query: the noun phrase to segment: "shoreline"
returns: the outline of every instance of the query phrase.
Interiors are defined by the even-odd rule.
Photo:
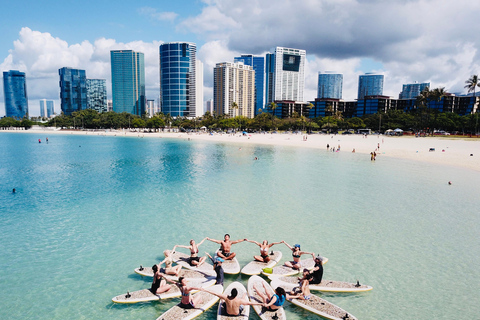
[[[377,160],[381,159],[383,156],[464,168],[480,172],[480,139],[472,138],[468,139],[444,137],[426,137],[400,136],[370,135],[366,136],[355,134],[349,135],[315,134],[307,135],[288,133],[267,134],[253,133],[244,136],[240,133],[232,134],[187,133],[177,132],[165,132],[147,133],[124,130],[110,131],[112,130],[94,131],[68,130],[40,129],[31,129],[27,130],[1,130],[0,132],[11,133],[26,133],[39,135],[36,139],[44,139],[50,135],[63,134],[128,137],[149,138],[165,138],[207,141],[240,144],[255,145],[286,146],[327,150],[327,146],[337,149],[340,144],[340,152],[351,152],[355,148],[355,152],[366,156],[366,160],[371,152],[377,152]],[[432,147],[435,151],[430,151]]]

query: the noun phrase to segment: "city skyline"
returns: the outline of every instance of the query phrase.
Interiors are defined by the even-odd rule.
[[[480,72],[479,61],[480,41],[471,36],[466,24],[444,25],[449,12],[456,12],[456,21],[470,21],[480,14],[480,4],[460,0],[453,3],[446,0],[430,1],[424,0],[379,2],[375,1],[364,2],[356,1],[329,3],[321,0],[298,4],[282,1],[276,2],[264,1],[247,5],[233,1],[189,1],[185,3],[156,3],[152,1],[137,3],[121,3],[113,14],[109,5],[87,0],[82,8],[69,3],[60,7],[48,0],[42,4],[33,2],[27,6],[14,2],[4,4],[0,16],[4,22],[1,27],[3,40],[0,44],[0,71],[19,70],[26,73],[29,83],[30,114],[39,115],[38,100],[44,98],[58,100],[56,71],[64,65],[86,70],[91,78],[107,79],[107,87],[111,88],[109,64],[109,50],[130,49],[145,52],[146,78],[146,94],[148,99],[154,99],[159,95],[158,58],[158,47],[163,42],[181,41],[197,43],[198,59],[204,63],[205,100],[211,99],[213,94],[213,70],[217,62],[230,61],[243,54],[262,56],[272,47],[279,46],[303,49],[307,52],[305,71],[305,101],[316,98],[318,71],[335,70],[344,75],[343,99],[350,100],[356,99],[359,75],[368,72],[385,73],[384,95],[395,97],[402,89],[402,85],[415,82],[430,82],[433,87],[444,87],[451,93],[465,93],[464,83],[471,75]],[[0,92],[0,116],[4,116],[3,96]],[[55,19],[46,18],[52,9],[56,12]],[[289,19],[280,22],[278,16],[289,15]],[[373,10],[380,10],[384,14],[371,16]],[[313,28],[303,21],[311,21],[317,26]]]

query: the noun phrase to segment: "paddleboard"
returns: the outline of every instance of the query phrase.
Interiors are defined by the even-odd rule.
[[[255,274],[249,278],[248,283],[248,292],[251,301],[260,302],[258,303],[263,303],[263,301],[253,288],[254,284],[260,290],[264,290],[262,283],[266,284],[267,291],[274,295],[274,291],[270,285],[263,279]],[[258,305],[254,305],[253,308],[260,318],[264,320],[286,320],[286,316],[285,311],[283,307],[275,311],[266,311],[264,307]]]
[[[361,292],[369,291],[373,289],[371,286],[366,285],[362,285],[358,283],[352,283],[339,281],[325,280],[323,279],[320,284],[312,284],[308,286],[311,291],[334,292],[344,292],[348,293]],[[269,277],[272,282],[279,286],[286,288],[294,287],[299,286],[299,282],[297,277],[289,277],[270,275]]]
[[[157,318],[157,320],[187,320],[195,318],[214,305],[219,299],[218,297],[206,292],[198,292],[193,295],[194,297],[199,296],[201,297],[201,302],[193,309],[184,309],[178,304],[167,311]],[[223,285],[215,285],[209,289],[220,294],[223,290]]]
[[[272,268],[279,262],[282,257],[282,252],[280,251],[273,251],[273,255],[271,254],[269,255],[270,259],[268,263],[256,261],[252,261],[242,268],[241,271],[242,274],[251,275],[257,275],[261,273],[264,268]]]
[[[195,270],[181,269],[177,278],[177,276],[165,274],[165,277],[171,280],[177,281],[179,277],[183,277],[189,279],[200,279],[209,278],[215,276],[215,272],[211,273],[212,272],[204,272],[199,270]],[[134,270],[137,274],[148,277],[153,277],[153,271],[151,267],[146,267],[140,266],[142,267],[137,268]],[[166,271],[162,267],[161,272],[163,273]]]
[[[318,315],[324,318],[335,320],[357,320],[357,318],[351,314],[339,307],[313,294],[312,293],[309,300],[292,299],[288,300],[293,304],[302,308]]]
[[[306,259],[302,259],[301,262],[302,266],[299,270],[288,267],[284,265],[280,266],[273,267],[271,271],[273,272],[266,272],[271,270],[262,270],[262,274],[268,277],[271,275],[285,276],[289,276],[298,274],[298,273],[303,271],[305,268],[311,271],[314,267],[315,263],[313,258],[310,258]],[[328,258],[322,257],[322,265],[323,265],[328,262]]]
[[[196,271],[208,274],[208,276],[214,276],[216,275],[213,269],[213,265],[208,262],[208,258],[200,267],[190,265],[189,260],[190,256],[186,254],[179,252],[173,252],[172,255],[173,261],[179,265],[187,269]]]
[[[222,264],[222,268],[223,268],[225,274],[236,274],[240,273],[240,265],[236,257],[233,257],[235,258],[229,260],[225,260]],[[216,253],[215,251],[215,255],[216,257],[219,250],[220,249],[217,249]]]
[[[114,303],[131,304],[143,302],[155,301],[172,298],[179,297],[182,295],[177,285],[172,285],[171,289],[168,291],[157,295],[152,293],[149,289],[145,289],[132,292],[128,292],[125,294],[119,295],[111,299]],[[195,287],[202,287],[207,288],[213,286],[215,283],[215,279],[204,281],[188,281],[188,284]]]
[[[222,299],[219,304],[217,314],[217,320],[246,320],[249,318],[250,310],[250,306],[248,305],[243,306],[243,309],[240,315],[233,316],[227,315],[224,305],[224,300]],[[238,282],[233,282],[224,290],[224,295],[230,295],[233,288],[237,289],[238,293],[237,297],[244,298],[245,292],[247,293],[246,289],[242,283]],[[248,299],[248,294],[245,298]]]

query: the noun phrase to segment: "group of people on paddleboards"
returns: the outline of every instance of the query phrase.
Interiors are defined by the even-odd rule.
[[[195,308],[199,301],[200,297],[194,297],[190,295],[191,291],[204,291],[217,296],[225,301],[224,309],[227,315],[240,315],[244,305],[262,305],[266,311],[275,311],[282,307],[286,299],[298,299],[309,300],[311,296],[309,288],[309,284],[318,284],[322,281],[323,274],[322,257],[313,253],[302,251],[299,244],[292,246],[283,241],[268,243],[267,239],[260,243],[256,241],[247,239],[242,239],[231,241],[229,233],[225,235],[223,240],[217,240],[207,237],[197,244],[192,238],[189,246],[179,245],[175,245],[171,252],[169,249],[164,251],[165,259],[158,264],[152,267],[154,275],[152,285],[150,291],[155,294],[160,294],[169,291],[173,285],[177,285],[182,295],[180,307],[187,309]],[[193,267],[200,267],[206,260],[207,256],[199,257],[198,255],[199,251],[198,247],[203,244],[206,239],[220,245],[220,249],[216,252],[216,258],[205,252],[213,263],[213,267],[216,273],[216,284],[223,284],[224,272],[221,264],[227,260],[232,260],[236,255],[231,249],[232,245],[246,241],[256,244],[260,249],[260,255],[253,256],[256,261],[267,263],[271,260],[269,252],[272,246],[283,243],[292,251],[292,260],[285,262],[285,266],[300,271],[302,267],[301,256],[307,254],[311,255],[314,259],[315,263],[313,270],[303,269],[303,275],[299,279],[300,287],[288,293],[282,287],[277,287],[274,293],[269,292],[263,283],[263,289],[256,286],[253,287],[262,301],[262,303],[249,301],[245,293],[241,298],[236,289],[232,289],[230,295],[216,293],[205,288],[189,286],[185,278],[181,276],[177,281],[173,281],[165,277],[165,274],[178,276],[182,267],[179,265],[173,266],[173,259],[172,255],[176,248],[184,248],[190,250],[190,256],[187,262]],[[161,272],[160,267],[165,264],[164,274]]]

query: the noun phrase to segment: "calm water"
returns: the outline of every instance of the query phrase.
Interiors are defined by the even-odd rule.
[[[192,237],[198,241],[207,236],[219,239],[229,232],[234,239],[247,237],[259,241],[264,239],[302,244],[302,249],[319,253],[329,258],[324,279],[356,281],[374,286],[374,291],[362,294],[318,294],[362,319],[478,319],[480,311],[480,204],[479,191],[480,173],[460,169],[379,157],[375,163],[370,162],[368,155],[279,147],[254,147],[214,143],[148,138],[58,135],[50,136],[49,144],[36,142],[41,137],[34,134],[0,133],[0,285],[2,297],[0,301],[0,319],[155,319],[178,300],[127,306],[111,304],[111,298],[121,293],[150,287],[150,279],[137,276],[132,270],[140,264],[150,265],[162,258],[162,251],[177,244],[187,244]],[[234,245],[243,266],[259,248],[249,243]],[[289,319],[320,319],[290,304],[287,309]],[[217,246],[209,242],[199,248],[213,253]],[[226,283],[239,279],[246,283],[247,277],[229,276]],[[213,310],[198,319],[214,319]],[[287,258],[289,252],[285,246],[278,246]]]

